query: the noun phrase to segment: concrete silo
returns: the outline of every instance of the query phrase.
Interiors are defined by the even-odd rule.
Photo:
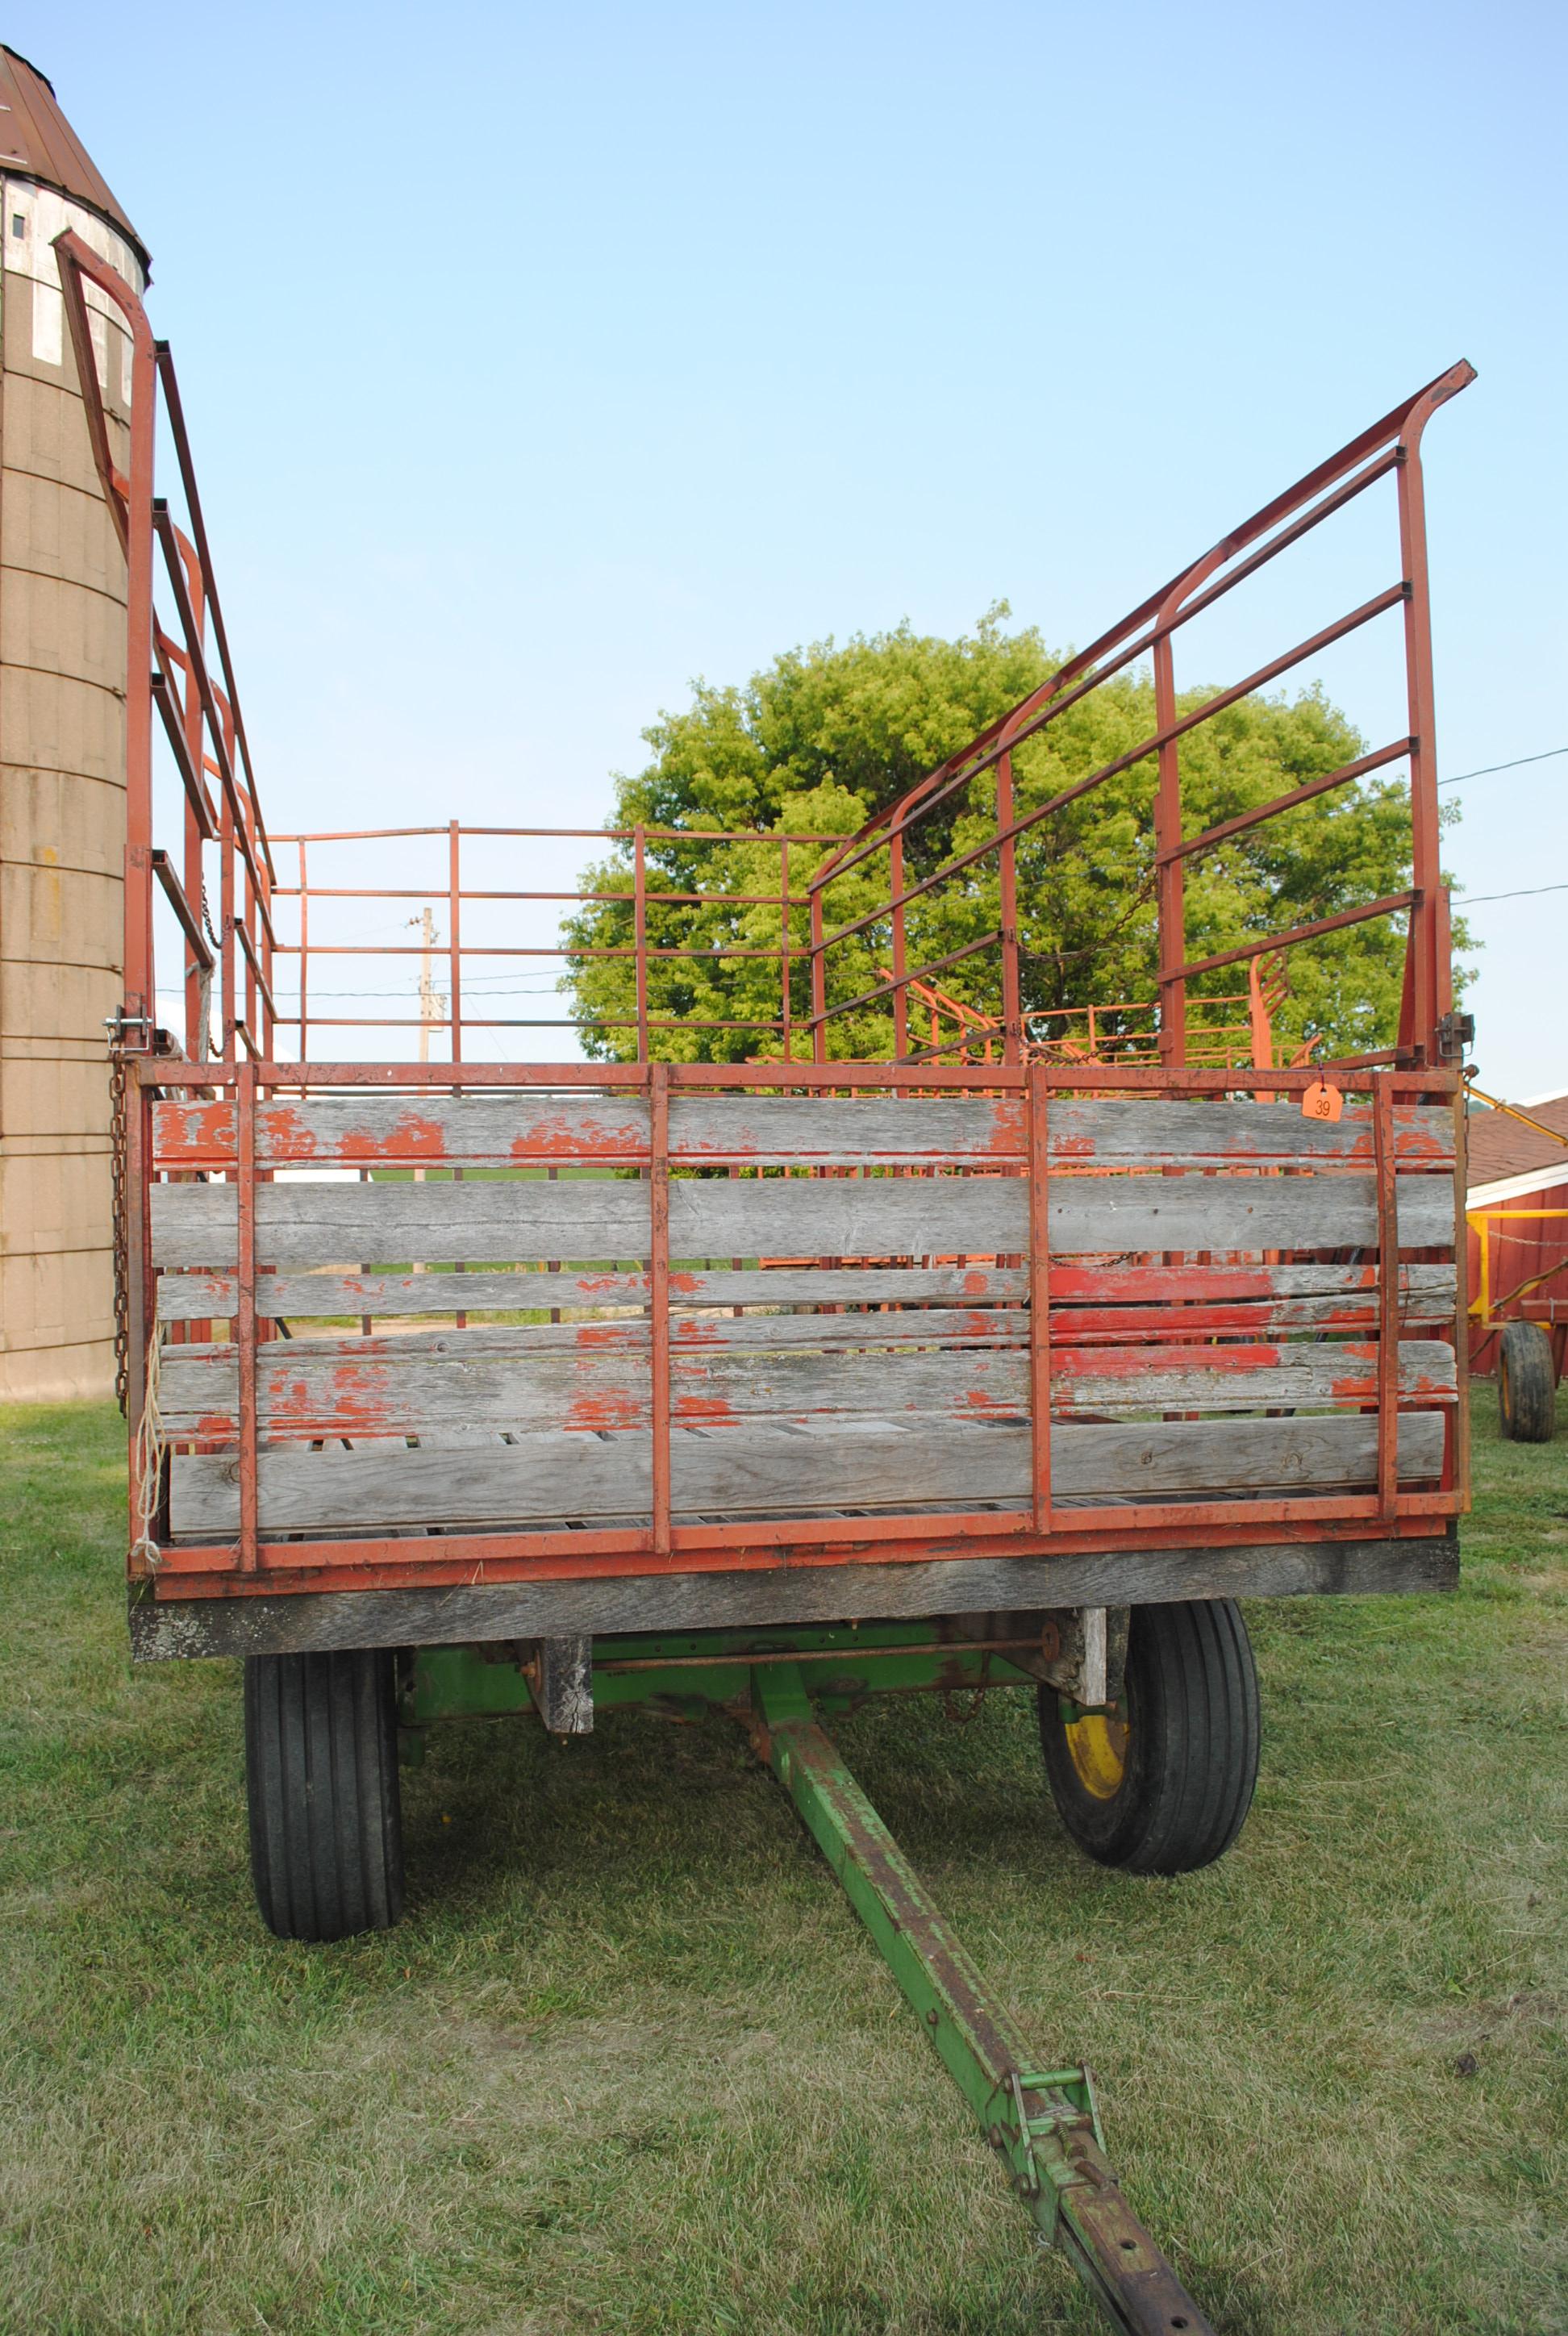
[[[49,82],[23,58],[0,46],[0,1397],[44,1398],[109,1392],[113,1374],[113,1309],[105,1018],[122,997],[125,733],[126,568],[93,463],[51,241],[70,226],[140,293],[147,280],[148,253],[61,112]],[[89,287],[93,339],[117,462],[127,465],[131,343],[107,301]]]

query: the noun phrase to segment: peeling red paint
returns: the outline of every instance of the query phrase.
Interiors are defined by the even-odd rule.
[[[626,1390],[577,1395],[570,1402],[562,1424],[568,1429],[594,1432],[645,1426],[648,1423],[647,1404]]]
[[[743,1424],[746,1415],[738,1413],[726,1398],[698,1396],[689,1392],[677,1391],[673,1406],[673,1417],[681,1424],[713,1426]]]
[[[336,1156],[346,1164],[362,1165],[406,1160],[424,1164],[447,1159],[446,1133],[441,1122],[409,1109],[400,1115],[388,1134],[379,1136],[367,1130],[349,1129],[343,1132]]]

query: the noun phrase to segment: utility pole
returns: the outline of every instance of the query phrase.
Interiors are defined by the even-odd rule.
[[[429,1062],[431,1026],[446,1012],[446,997],[433,988],[432,976],[433,953],[435,942],[434,919],[432,909],[427,904],[418,918],[408,920],[420,929],[422,948],[419,989],[420,1010],[419,1060],[424,1064]],[[413,1172],[414,1180],[420,1182],[427,1180],[424,1166],[416,1166]],[[419,1272],[427,1270],[423,1262],[414,1262],[413,1271]]]
[[[435,942],[433,912],[427,905],[418,919],[409,920],[420,927],[423,945],[419,989],[421,1017],[419,1060],[426,1063],[430,1058],[430,1031],[432,1024],[443,1017],[446,1010],[446,997],[433,987],[432,973],[433,953]]]

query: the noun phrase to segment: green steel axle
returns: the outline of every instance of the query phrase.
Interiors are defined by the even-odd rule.
[[[873,1692],[1035,1684],[1027,1644],[955,1640],[911,1645],[909,1625],[869,1625],[745,1634],[722,1632],[597,1642],[593,1655],[592,1705],[649,1700],[726,1707],[747,1725],[755,1747],[788,1791],[1045,2241],[1061,2248],[1112,2325],[1128,2336],[1213,2336],[1210,2325],[1126,2203],[1106,2157],[1087,2068],[1041,2069],[1025,2039],[1000,2008],[818,1721],[818,1706],[848,1709]],[[539,1701],[537,1671],[514,1658],[456,1648],[419,1650],[402,1689],[402,1722],[415,1736],[424,1719],[521,1711]]]

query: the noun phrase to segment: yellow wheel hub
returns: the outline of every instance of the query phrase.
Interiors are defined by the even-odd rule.
[[[1118,1710],[1108,1713],[1090,1712],[1064,1727],[1074,1769],[1086,1790],[1099,1800],[1112,1800],[1122,1786],[1125,1773],[1129,1728]]]

